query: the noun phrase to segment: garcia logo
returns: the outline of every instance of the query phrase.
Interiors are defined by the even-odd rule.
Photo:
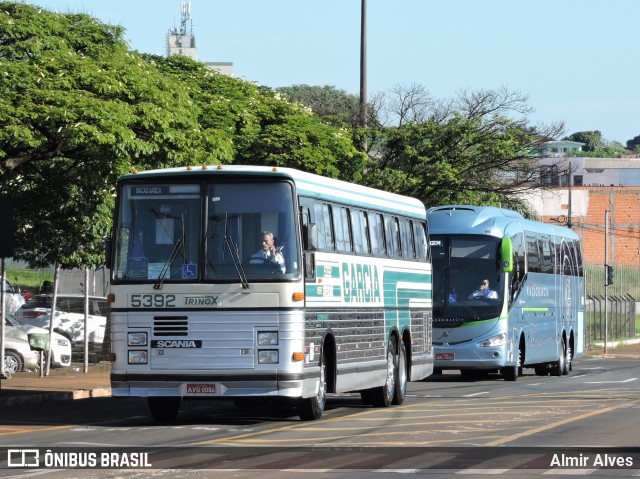
[[[202,340],[151,340],[151,348],[202,348]]]

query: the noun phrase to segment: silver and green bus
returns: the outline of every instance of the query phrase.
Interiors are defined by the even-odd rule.
[[[533,368],[537,375],[564,375],[570,372],[573,360],[581,356],[584,345],[585,280],[580,241],[576,233],[568,228],[527,220],[517,212],[501,208],[451,205],[432,208],[427,212],[434,275],[433,340],[435,355],[434,371],[439,374],[444,370],[460,370],[463,376],[477,377],[492,372],[501,372],[506,380],[515,381],[525,368]]]
[[[404,402],[408,381],[421,380],[433,372],[431,269],[427,237],[426,211],[422,203],[414,199],[287,168],[224,165],[165,169],[127,174],[119,180],[112,238],[109,242],[112,360],[111,384],[113,396],[147,397],[152,416],[159,420],[174,420],[184,399],[230,399],[239,406],[283,402],[294,406],[303,421],[321,417],[328,393],[359,392],[364,401],[380,408]]]

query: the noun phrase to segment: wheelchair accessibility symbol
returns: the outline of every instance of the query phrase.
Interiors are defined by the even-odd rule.
[[[195,264],[184,264],[182,267],[182,279],[196,279],[197,277],[197,265]]]

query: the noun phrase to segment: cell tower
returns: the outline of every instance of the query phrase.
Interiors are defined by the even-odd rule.
[[[167,56],[180,55],[184,55],[196,61],[196,47],[191,15],[191,0],[183,2],[181,8],[181,19],[180,28],[175,27],[170,29],[167,36]]]

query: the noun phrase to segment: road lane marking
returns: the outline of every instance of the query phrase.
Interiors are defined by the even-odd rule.
[[[498,446],[515,440],[542,432],[566,424],[576,421],[581,420],[604,413],[625,407],[627,407],[635,404],[635,401],[629,401],[624,403],[599,410],[592,411],[572,418],[567,418],[558,422],[552,423],[506,437],[500,439],[489,443],[483,444],[485,446]]]
[[[632,382],[637,380],[637,378],[629,378],[625,380],[615,380],[601,381],[585,382],[585,384],[614,384],[627,383]]]
[[[482,392],[474,393],[466,395],[461,396],[463,397],[467,397],[465,398],[478,396],[488,394],[490,393],[487,390],[486,392]]]

